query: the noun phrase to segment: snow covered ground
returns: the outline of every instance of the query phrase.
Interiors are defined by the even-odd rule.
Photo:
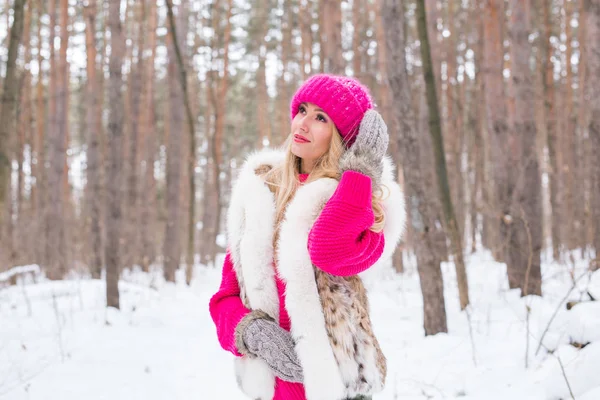
[[[577,400],[600,400],[600,301],[590,302],[588,293],[600,300],[600,272],[586,273],[589,261],[576,259],[568,265],[543,263],[543,298],[520,298],[517,292],[508,290],[504,264],[495,263],[487,252],[479,252],[467,258],[471,300],[470,323],[466,313],[460,312],[453,264],[443,264],[449,333],[425,338],[422,327],[422,302],[416,269],[408,259],[405,275],[396,275],[390,268],[373,271],[365,278],[370,292],[373,323],[388,361],[388,378],[386,390],[374,399],[546,400],[571,398],[570,391]],[[120,283],[121,311],[105,309],[105,286],[101,280],[75,279],[58,282],[40,281],[0,289],[0,400],[78,399],[145,399],[245,399],[236,387],[232,365],[232,356],[219,348],[207,304],[220,282],[220,270],[198,266],[191,288],[184,285],[182,272],[177,284],[166,284],[158,273],[125,272]],[[568,312],[564,306],[567,300],[585,300]],[[571,346],[570,341],[590,344],[581,349]],[[535,354],[543,335],[542,348]]]

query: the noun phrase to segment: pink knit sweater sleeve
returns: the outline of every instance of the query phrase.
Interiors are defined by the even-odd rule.
[[[384,235],[380,232],[375,233],[369,229],[374,224],[374,216],[371,200],[371,178],[355,171],[345,171],[342,176],[336,191],[327,203],[309,233],[308,248],[311,260],[315,266],[330,274],[341,276],[349,276],[357,274],[367,269],[377,261],[383,252],[384,244]]]
[[[220,287],[216,294],[213,295],[209,303],[209,310],[216,327],[218,339],[223,348],[237,356],[241,356],[235,345],[235,329],[240,320],[250,312],[243,304],[240,297],[240,287],[233,266],[230,253],[227,252],[224,263],[222,274],[222,279]]]

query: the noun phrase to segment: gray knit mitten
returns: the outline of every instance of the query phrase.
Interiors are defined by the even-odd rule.
[[[354,143],[342,156],[339,161],[340,169],[342,173],[347,170],[353,170],[362,173],[371,177],[375,187],[380,184],[383,171],[383,157],[385,156],[389,142],[389,138],[386,125],[381,116],[377,111],[370,109],[364,115],[361,121],[358,133]]]
[[[284,381],[293,382],[303,382],[303,374],[301,365],[294,348],[294,342],[290,333],[282,328],[267,314],[260,310],[254,310],[240,321],[235,330],[236,345],[240,353],[253,355],[258,357],[265,361],[274,374]]]

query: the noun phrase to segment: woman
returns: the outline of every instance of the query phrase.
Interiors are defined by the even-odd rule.
[[[358,274],[373,266],[378,259],[390,257],[404,229],[404,198],[393,178],[393,169],[385,154],[389,140],[386,125],[376,111],[366,88],[353,78],[321,74],[312,77],[299,88],[291,102],[291,133],[282,151],[265,150],[251,155],[246,161],[234,186],[228,213],[228,250],[224,264],[221,286],[210,302],[210,310],[221,346],[235,355],[236,375],[241,388],[251,399],[272,400],[316,400],[363,399],[384,388],[387,362],[371,329],[366,291]]]

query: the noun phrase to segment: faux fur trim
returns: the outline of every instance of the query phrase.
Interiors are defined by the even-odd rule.
[[[373,183],[373,187],[379,187],[381,183],[380,178],[381,172],[383,168],[380,162],[373,161],[363,155],[357,155],[352,152],[347,151],[347,152],[343,154],[339,161],[339,167],[341,171],[352,170],[359,172],[370,177]]]
[[[261,310],[253,310],[241,320],[238,324],[235,329],[235,344],[238,351],[240,353],[247,356],[254,356],[248,349],[243,338],[244,332],[249,325],[254,321],[258,319],[264,319],[274,321],[270,316]]]
[[[274,395],[275,381],[274,375],[264,361],[259,358],[251,358],[246,356],[244,357],[235,357],[234,364],[236,378],[238,385],[247,396],[254,400],[272,400]]]
[[[260,177],[256,176],[255,169],[264,164],[273,166],[283,162],[284,156],[282,152],[268,150],[249,155],[241,170],[232,191],[227,218],[228,244],[234,267],[241,291],[240,296],[244,305],[251,309],[261,309],[276,321],[279,317],[279,301],[274,277],[272,240],[274,231],[275,211],[275,198]],[[275,376],[263,359],[246,356],[235,358],[234,363],[237,380],[240,389],[252,399],[271,400],[274,394]]]
[[[384,193],[383,205],[385,217],[385,224],[383,232],[385,240],[384,250],[379,260],[385,260],[390,257],[397,246],[405,230],[406,220],[405,200],[404,195],[400,187],[396,181],[396,174],[395,167],[390,157],[386,156],[383,160],[384,167],[382,181],[385,186]]]
[[[318,214],[337,187],[337,181],[325,178],[309,183],[298,189],[293,200],[289,204],[281,227],[278,248],[278,273],[286,282],[286,306],[291,322],[291,332],[296,344],[295,348],[303,368],[305,392],[308,400],[337,400],[345,397],[345,388],[338,365],[329,341],[312,263],[306,246],[309,232]]]
[[[279,302],[274,274],[273,262],[274,256],[272,240],[274,232],[275,216],[275,200],[273,195],[261,178],[255,175],[254,170],[264,164],[275,166],[283,161],[283,153],[271,150],[250,155],[241,170],[236,183],[233,188],[227,217],[228,241],[234,267],[240,286],[244,288],[242,299],[245,305],[251,309],[261,309],[275,320],[279,319]]]

